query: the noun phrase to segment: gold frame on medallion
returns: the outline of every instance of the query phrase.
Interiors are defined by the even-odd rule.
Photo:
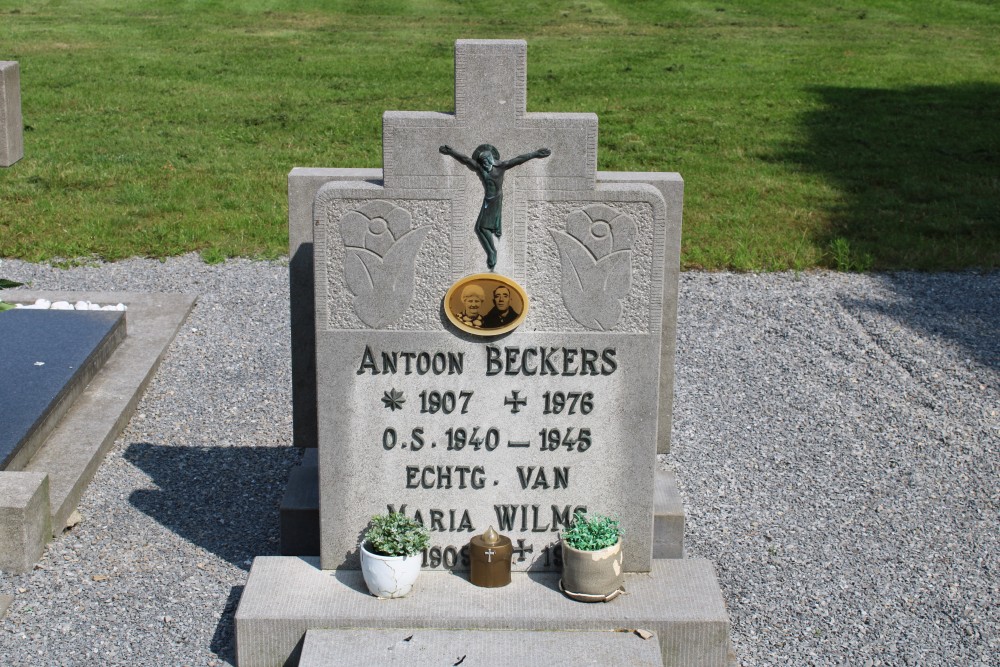
[[[450,322],[460,330],[473,335],[487,337],[500,335],[510,332],[523,322],[529,309],[529,300],[526,291],[513,279],[494,273],[480,273],[463,277],[451,286],[444,297],[443,304],[444,311]],[[510,294],[510,309],[517,313],[513,320],[497,326],[475,325],[475,322],[488,321],[496,309],[493,293],[500,287],[506,287]],[[479,291],[482,299],[479,312],[466,313],[467,308],[463,302],[463,296],[468,286],[473,286],[472,297]]]

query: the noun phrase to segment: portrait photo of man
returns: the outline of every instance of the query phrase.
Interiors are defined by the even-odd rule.
[[[493,307],[485,316],[483,320],[483,328],[497,328],[505,326],[518,318],[519,314],[513,307],[511,299],[511,290],[507,286],[501,285],[495,288],[492,295],[493,301]]]

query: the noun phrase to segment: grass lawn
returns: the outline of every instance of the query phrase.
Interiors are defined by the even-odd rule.
[[[453,110],[453,41],[458,38],[525,38],[528,42],[528,111],[593,111],[600,117],[599,169],[681,172],[686,182],[682,263],[686,268],[776,270],[826,266],[847,270],[1000,267],[1000,4],[992,0],[830,2],[817,0],[626,0],[549,2],[457,0],[245,0],[237,2],[140,0],[0,0],[0,60],[20,61],[26,157],[10,169],[0,169],[0,256],[40,260],[88,257],[166,256],[197,250],[209,261],[235,255],[274,257],[287,252],[285,177],[292,167],[380,167],[382,110]]]

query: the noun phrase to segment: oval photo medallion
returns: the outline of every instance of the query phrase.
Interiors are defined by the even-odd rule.
[[[513,330],[523,322],[528,311],[528,297],[524,289],[512,279],[493,273],[481,273],[464,277],[451,286],[444,298],[444,308],[448,318],[456,327],[465,332],[479,336],[497,336]]]

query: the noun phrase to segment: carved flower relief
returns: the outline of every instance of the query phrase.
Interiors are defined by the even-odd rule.
[[[631,250],[636,232],[636,226],[631,217],[626,214],[621,214],[612,208],[602,204],[597,204],[572,212],[567,218],[567,232],[585,246],[596,260],[600,260],[615,252],[622,250]]]
[[[387,201],[375,200],[347,213],[341,218],[339,227],[345,247],[344,274],[347,286],[353,296],[353,307],[360,320],[372,328],[385,326],[398,320],[409,305],[414,290],[414,268],[416,256],[429,230],[428,226],[411,230],[411,216],[409,212]]]
[[[551,231],[560,253],[563,301],[570,314],[579,324],[590,329],[605,331],[612,330],[621,317],[622,303],[631,288],[631,253],[638,227],[631,217],[603,204],[595,204],[572,212],[567,217],[566,232],[557,229]]]

